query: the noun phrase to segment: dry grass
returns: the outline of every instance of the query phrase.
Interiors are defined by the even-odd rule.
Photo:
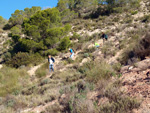
[[[35,73],[36,77],[40,78],[43,77],[44,77],[48,74],[49,70],[48,71],[49,67],[49,65],[50,64],[46,63],[44,64],[39,68],[37,69]]]
[[[28,79],[27,75],[28,76],[27,72],[25,70],[21,69],[15,69],[7,67],[3,67],[1,70],[0,75],[0,96],[6,96],[8,94],[15,93],[15,92],[20,90],[22,86],[25,86],[30,82],[25,81]],[[25,82],[23,82],[23,78],[24,80]]]

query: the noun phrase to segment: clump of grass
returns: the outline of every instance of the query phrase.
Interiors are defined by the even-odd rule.
[[[8,94],[10,94],[16,91],[16,90],[20,90],[23,84],[22,84],[20,80],[19,82],[19,78],[24,78],[25,80],[25,76],[29,75],[23,70],[19,69],[15,69],[8,67],[4,67],[1,69],[0,76],[0,96],[4,96]]]
[[[36,71],[36,76],[39,78],[46,76],[46,72],[44,68],[44,70],[42,69],[40,69]]]
[[[93,103],[91,100],[87,100],[85,95],[81,94],[80,96],[80,94],[76,94],[75,97],[73,97],[69,103],[69,107],[71,112],[76,113],[86,113],[84,112],[89,113],[93,113],[95,110]]]
[[[120,63],[116,63],[112,65],[113,69],[117,72],[119,72],[121,68],[121,64]]]
[[[103,46],[101,50],[104,55],[104,57],[113,56],[116,54],[116,51],[112,48],[113,46],[112,42],[106,42],[104,46]]]
[[[130,111],[135,108],[138,108],[139,106],[139,104],[136,99],[132,99],[129,97],[123,97],[121,98],[117,98],[116,102],[112,102],[102,106],[100,111],[102,112],[100,113],[113,113],[111,112],[118,113],[116,112],[126,113]]]
[[[73,40],[80,39],[82,37],[80,35],[75,32],[74,32],[72,37],[69,39]]]
[[[137,9],[136,11],[131,11],[131,15],[134,15],[138,13]]]
[[[104,61],[99,61],[101,62],[96,61],[98,62],[93,62],[95,63],[91,64],[91,68],[87,71],[86,72],[86,76],[87,80],[95,83],[102,79],[108,79],[111,75],[113,71],[112,67]]]
[[[87,48],[83,51],[86,53],[91,53],[95,51],[96,49],[96,47],[90,47],[92,48]]]
[[[36,77],[40,78],[46,76],[47,72],[48,74],[49,65],[50,64],[46,63],[44,64],[39,68],[37,69],[35,73]]]
[[[96,83],[102,79],[108,79],[111,75],[113,72],[113,70],[111,66],[104,61],[100,60],[102,61],[89,62],[91,63],[88,62],[86,63],[82,66],[78,68],[78,70],[81,74],[85,75],[87,80],[93,83]]]

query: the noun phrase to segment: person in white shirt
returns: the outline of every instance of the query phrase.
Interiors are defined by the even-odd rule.
[[[51,69],[54,73],[54,69],[53,65],[54,67],[54,62],[55,62],[54,58],[49,55],[48,57],[49,67],[49,72],[51,72]]]

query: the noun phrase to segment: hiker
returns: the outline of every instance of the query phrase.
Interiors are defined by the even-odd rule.
[[[95,47],[99,48],[101,46],[97,43],[95,43]]]
[[[49,67],[49,72],[51,72],[51,69],[54,73],[54,68],[53,68],[55,60],[54,59],[54,58],[49,55],[48,57]]]
[[[73,49],[69,49],[70,53],[71,53],[70,58],[72,59],[74,55],[74,53]]]
[[[103,40],[103,43],[105,39],[107,41],[108,40],[108,36],[103,32],[102,31],[102,36],[101,36]]]

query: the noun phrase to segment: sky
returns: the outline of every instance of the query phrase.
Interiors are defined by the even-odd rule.
[[[24,10],[22,9],[29,7],[27,8],[31,8],[33,6],[40,6],[42,9],[52,7],[50,8],[55,7],[56,7],[58,0],[0,0],[0,16],[1,16],[6,19],[8,20],[10,17],[13,12],[14,14],[14,11],[18,9],[19,10]]]

